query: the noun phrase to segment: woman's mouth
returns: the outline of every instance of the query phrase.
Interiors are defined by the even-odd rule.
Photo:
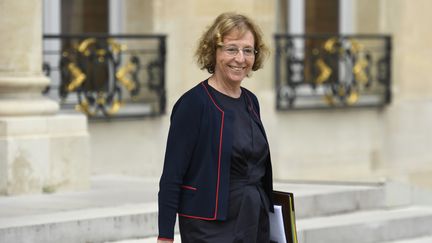
[[[232,66],[229,65],[230,68],[235,71],[241,71],[245,69],[246,67]]]

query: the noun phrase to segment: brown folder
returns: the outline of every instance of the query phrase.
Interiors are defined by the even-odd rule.
[[[288,192],[274,191],[273,192],[273,201],[275,205],[279,205],[282,206],[282,213],[283,217],[284,225],[286,240],[287,243],[298,243],[297,236],[296,224],[295,220],[294,197],[293,193]]]

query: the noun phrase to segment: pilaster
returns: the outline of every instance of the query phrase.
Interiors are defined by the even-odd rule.
[[[59,107],[57,103],[42,95],[42,91],[51,81],[42,74],[42,1],[26,1],[2,0],[0,4],[0,43],[2,43],[0,50],[0,194],[10,195],[28,193],[52,192],[65,189],[70,190],[83,189],[89,186],[89,162],[90,158],[86,117],[79,114],[67,115],[58,113]]]

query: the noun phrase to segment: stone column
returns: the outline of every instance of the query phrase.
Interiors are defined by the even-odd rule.
[[[42,73],[42,1],[32,1],[0,0],[0,145],[0,195],[7,195],[28,193],[51,192],[63,189],[81,189],[88,186],[89,176],[89,151],[87,125],[86,117],[82,115],[70,115],[58,114],[59,108],[57,103],[43,96],[41,92],[51,81]]]

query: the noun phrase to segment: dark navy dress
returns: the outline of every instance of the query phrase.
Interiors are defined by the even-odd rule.
[[[179,223],[182,243],[265,243],[270,242],[269,237],[269,222],[268,215],[269,201],[265,192],[262,186],[262,179],[264,176],[266,167],[265,163],[269,152],[268,145],[264,136],[258,125],[251,116],[254,115],[249,112],[247,108],[247,98],[244,91],[239,98],[233,98],[225,95],[212,88],[210,90],[219,104],[225,109],[234,111],[235,116],[234,127],[234,138],[232,151],[230,177],[230,187],[229,210],[227,220],[223,221],[210,221],[183,217],[179,217]]]

